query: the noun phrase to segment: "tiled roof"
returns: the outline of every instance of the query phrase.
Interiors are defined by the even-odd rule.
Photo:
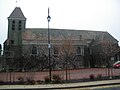
[[[26,19],[20,7],[16,7],[13,11],[8,18],[9,19],[17,19],[26,20]]]
[[[107,32],[103,31],[97,31],[83,30],[79,30],[63,29],[50,29],[51,40],[64,40],[66,38],[70,38],[72,40],[81,40],[79,39],[83,40],[87,40],[89,41],[96,40],[94,41],[98,40],[97,41],[105,39],[107,40],[107,39],[111,40],[116,43],[117,41],[114,37]],[[24,31],[25,36],[24,34],[25,38],[24,36],[23,39],[28,40],[26,39],[31,40],[47,40],[48,30],[47,28],[26,28],[25,33]]]

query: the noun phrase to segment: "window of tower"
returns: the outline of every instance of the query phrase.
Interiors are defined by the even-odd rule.
[[[20,26],[22,26],[21,23],[23,22],[19,21],[19,29],[20,31],[22,27]]]
[[[14,26],[13,28],[12,26],[12,30],[15,30]]]
[[[21,21],[19,21],[19,24],[21,24]]]
[[[15,30],[15,21],[13,19],[12,24],[12,30]]]
[[[14,44],[14,40],[11,40],[11,44]]]
[[[15,21],[13,19],[12,23],[15,24]]]
[[[20,26],[19,29],[20,30],[21,30]]]

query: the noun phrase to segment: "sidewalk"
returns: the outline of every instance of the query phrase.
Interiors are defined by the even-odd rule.
[[[102,86],[111,85],[115,85],[120,84],[120,79],[116,79],[118,80],[110,80],[96,81],[87,82],[73,83],[58,84],[47,84],[33,85],[2,85],[1,84],[0,89],[4,90],[5,89],[6,90],[7,89],[11,90],[9,89],[17,89],[15,90],[22,89],[32,89],[30,90],[37,89],[41,90],[46,89],[44,90],[49,89],[61,89],[76,88],[82,88],[89,87]]]

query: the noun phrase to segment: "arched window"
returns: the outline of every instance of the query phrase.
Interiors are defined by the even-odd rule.
[[[32,47],[32,54],[35,55],[37,54],[37,47]]]
[[[77,54],[81,54],[81,48],[79,47],[77,47]]]

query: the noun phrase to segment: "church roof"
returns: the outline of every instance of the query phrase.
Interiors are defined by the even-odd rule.
[[[9,19],[15,19],[26,20],[26,19],[20,7],[16,7],[13,11],[8,18]]]
[[[68,38],[72,40],[81,40],[92,41],[92,40],[96,41],[107,40],[111,40],[113,42],[117,43],[118,41],[111,35],[107,32],[105,31],[96,31],[84,30],[80,30],[64,29],[50,29],[51,40],[65,40],[63,39]],[[48,29],[46,28],[26,28],[26,29],[23,35],[23,39],[26,40],[47,40],[48,34]]]

